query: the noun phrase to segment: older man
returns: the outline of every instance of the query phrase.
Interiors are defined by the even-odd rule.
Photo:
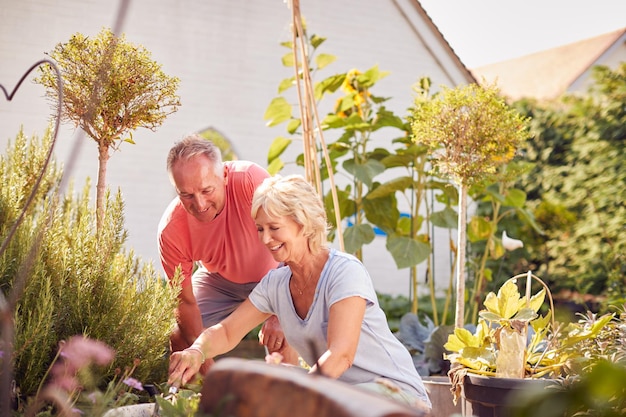
[[[170,337],[171,351],[178,351],[189,347],[205,328],[220,322],[239,305],[267,272],[278,265],[258,238],[257,229],[251,215],[251,202],[255,189],[270,174],[257,164],[246,161],[234,161],[222,162],[220,150],[213,143],[196,135],[190,135],[172,147],[167,158],[167,170],[178,195],[169,205],[162,216],[158,230],[159,253],[164,270],[170,280],[175,277],[176,271],[180,267],[182,285],[177,312],[177,325]],[[272,352],[280,352],[293,362],[295,353],[289,349],[275,315],[265,323],[261,335],[261,342]],[[209,369],[211,362],[203,366],[202,373]]]

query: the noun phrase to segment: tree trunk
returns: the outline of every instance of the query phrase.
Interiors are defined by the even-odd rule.
[[[109,147],[106,145],[98,145],[99,153],[99,163],[97,180],[96,191],[96,229],[98,233],[101,229],[104,218],[106,182],[106,174],[107,164],[109,157]]]
[[[465,292],[465,275],[466,241],[466,224],[467,196],[467,186],[462,184],[459,187],[459,202],[458,225],[458,232],[457,247],[458,255],[457,257],[456,294],[455,327],[460,328],[464,327],[464,314]]]

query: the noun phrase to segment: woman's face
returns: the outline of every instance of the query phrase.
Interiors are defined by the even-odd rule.
[[[276,261],[288,263],[291,262],[299,262],[306,253],[308,246],[308,240],[302,235],[302,226],[297,223],[290,217],[285,216],[274,218],[270,217],[261,207],[257,212],[255,219],[259,238],[270,252]]]

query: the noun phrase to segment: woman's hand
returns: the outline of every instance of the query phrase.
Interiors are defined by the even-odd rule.
[[[172,353],[170,359],[168,385],[179,387],[188,383],[200,370],[205,361],[204,355],[202,351],[195,347]]]

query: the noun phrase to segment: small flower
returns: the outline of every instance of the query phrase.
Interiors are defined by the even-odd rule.
[[[505,249],[509,251],[512,251],[518,248],[522,248],[524,245],[522,241],[520,240],[511,238],[507,236],[506,231],[503,231],[502,236],[502,244]]]
[[[134,378],[130,377],[123,379],[123,383],[127,385],[132,388],[134,388],[138,390],[142,390],[144,389],[141,382]]]
[[[114,359],[114,351],[109,346],[102,342],[81,336],[73,336],[66,342],[61,344],[61,351],[60,355],[68,363],[76,369],[80,369],[92,363],[100,365],[107,365]]]
[[[283,355],[278,352],[274,352],[270,354],[265,356],[265,362],[269,364],[281,364],[283,360]]]

